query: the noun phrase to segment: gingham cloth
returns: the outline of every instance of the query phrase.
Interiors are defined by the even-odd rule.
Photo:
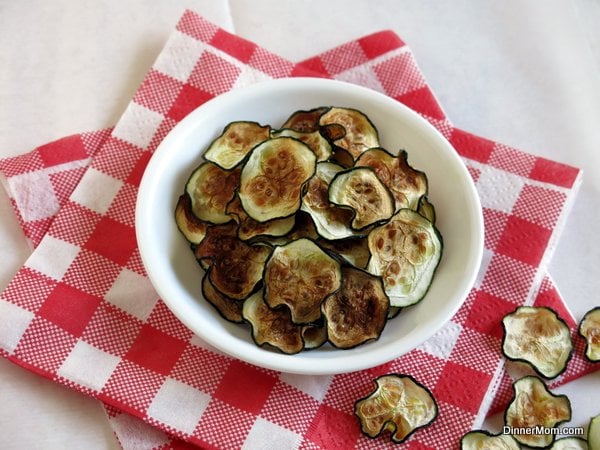
[[[386,372],[409,373],[430,389],[439,404],[439,417],[431,426],[412,435],[405,448],[441,449],[454,446],[462,434],[481,424],[495,398],[495,405],[503,405],[507,380],[499,350],[501,316],[522,304],[530,304],[554,291],[556,306],[563,302],[543,270],[580,179],[580,170],[528,154],[454,128],[445,116],[425,82],[408,47],[393,33],[385,30],[348,43],[300,63],[293,63],[225,31],[187,10],[115,129],[76,135],[39,148],[27,155],[1,161],[1,171],[24,229],[36,249],[0,297],[0,349],[6,358],[35,372],[104,401],[118,437],[126,448],[162,448],[184,445],[183,441],[205,448],[376,448],[389,446],[388,438],[371,440],[361,436],[353,410],[353,401],[371,391],[373,377]],[[138,184],[153,150],[173,126],[194,108],[221,93],[265,79],[297,75],[329,77],[364,85],[389,95],[419,112],[443,133],[461,154],[474,179],[483,204],[486,229],[484,259],[478,280],[459,312],[437,335],[407,355],[373,369],[332,376],[300,376],[261,369],[217,353],[184,327],[161,302],[145,275],[136,246],[133,215]],[[565,381],[592,369],[578,356]],[[563,307],[562,314],[574,321]]]

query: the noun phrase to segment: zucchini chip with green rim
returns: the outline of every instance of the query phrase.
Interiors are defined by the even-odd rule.
[[[342,107],[333,107],[320,116],[319,125],[322,127],[333,124],[337,124],[343,126],[345,130],[344,136],[333,141],[334,144],[348,151],[354,159],[358,158],[363,152],[370,148],[379,147],[379,142],[378,131],[368,117],[363,113],[355,109]]]
[[[540,378],[533,376],[527,376],[513,382],[514,395],[505,413],[505,423],[510,429],[512,435],[521,444],[536,448],[542,448],[549,447],[555,439],[552,429],[571,419],[571,407],[569,399],[564,395],[555,395],[549,391]],[[536,430],[543,433],[535,434]]]
[[[389,190],[370,167],[359,167],[337,173],[330,182],[328,195],[329,201],[338,206],[351,208],[355,213],[350,226],[356,230],[362,230],[372,225],[388,220],[394,213],[395,208],[393,198]]]
[[[302,197],[301,209],[311,215],[318,233],[322,238],[333,240],[352,236],[358,234],[350,226],[354,213],[351,209],[338,207],[329,201],[329,184],[336,174],[344,170],[341,166],[328,162],[317,163],[315,175],[308,182],[306,186],[306,190]]]
[[[191,200],[188,194],[184,194],[179,197],[175,211],[175,219],[178,229],[191,244],[199,244],[204,238],[207,232],[208,224],[197,217],[192,211]]]
[[[550,449],[551,450],[589,450],[588,443],[584,439],[577,437],[563,437],[555,441]]]
[[[587,439],[589,446],[589,450],[600,450],[600,415],[591,418],[588,428],[588,432]]]
[[[297,131],[307,133],[313,132],[319,130],[319,120],[322,115],[330,109],[330,107],[323,106],[308,110],[299,110],[294,112],[284,123],[281,128],[288,128]]]
[[[244,300],[236,300],[226,296],[217,290],[213,285],[207,272],[202,279],[202,292],[204,297],[210,304],[214,306],[221,316],[227,320],[234,323],[243,323],[242,311]]]
[[[254,292],[261,281],[265,263],[271,252],[271,248],[264,245],[251,245],[240,240],[237,236],[237,225],[233,221],[227,224],[209,228],[205,237],[195,250],[196,258],[208,265],[208,272],[212,285],[223,294],[231,298],[239,300],[244,299]]]
[[[579,334],[585,339],[586,343],[585,355],[588,360],[592,362],[596,362],[600,361],[600,306],[592,309],[585,314],[580,323],[578,329]]]
[[[415,431],[432,423],[437,416],[438,412],[437,402],[427,388],[422,385],[409,375],[393,374],[386,374],[375,379],[376,389],[366,397],[359,400],[355,403],[354,412],[360,421],[362,433],[368,437],[375,438],[379,436],[386,430],[391,432],[391,438],[393,442],[398,443],[403,442]]]
[[[397,210],[407,208],[417,210],[419,203],[419,199],[427,193],[427,179],[424,173],[416,170],[410,166],[407,160],[408,155],[406,151],[402,151],[396,156],[392,155],[386,150],[382,148],[371,148],[360,155],[355,164],[358,167],[371,167],[375,172],[377,176],[388,188],[391,192],[393,196]]]
[[[249,216],[259,222],[290,216],[300,208],[302,188],[305,182],[314,174],[316,166],[316,156],[308,146],[299,140],[288,137],[281,137],[267,140],[257,146],[249,156],[242,170],[240,186],[238,194],[244,209]]]
[[[260,236],[284,236],[292,230],[295,224],[295,217],[293,216],[278,219],[274,219],[264,222],[259,222],[248,216],[242,207],[238,195],[228,205],[226,210],[238,224],[238,237],[242,240],[248,240]]]
[[[461,450],[519,450],[522,448],[517,441],[509,434],[492,434],[485,430],[474,430],[465,434],[460,441],[461,446]]]
[[[271,138],[282,137],[291,137],[299,140],[305,143],[315,154],[317,158],[317,161],[325,161],[332,155],[332,145],[317,131],[309,132],[311,133],[297,131],[290,129],[281,129],[281,130],[272,131]]]
[[[342,267],[342,281],[340,289],[327,297],[321,306],[326,325],[328,341],[335,347],[345,349],[355,347],[369,341],[378,339],[382,332],[386,323],[389,309],[389,300],[384,290],[381,279],[359,269],[351,267]]]
[[[204,154],[204,158],[225,169],[230,169],[238,165],[255,146],[269,138],[271,130],[270,126],[263,126],[255,122],[243,121],[237,121],[227,125],[221,135],[212,142]]]
[[[572,354],[573,346],[569,327],[554,311],[546,307],[520,306],[513,312],[508,314],[502,319],[502,323],[504,332],[502,346],[502,352],[509,360],[524,362],[534,368],[537,373],[546,378],[553,379],[564,371]]]
[[[257,345],[262,346],[267,344],[278,349],[282,352],[288,354],[294,354],[299,352],[303,349],[304,345],[302,337],[302,327],[294,324],[290,321],[289,311],[284,307],[273,309],[267,306],[263,299],[263,291],[258,291],[243,302],[243,318],[250,324],[252,329],[251,334],[253,339]]]
[[[266,264],[264,273],[265,295],[265,301],[272,309],[284,304],[290,309],[292,321],[298,324],[306,324],[313,323],[319,320],[321,316],[321,303],[330,294],[336,291],[341,286],[341,268],[339,263],[322,250],[319,246],[309,239],[300,239],[282,246],[276,247]]]
[[[228,204],[234,197],[240,182],[240,169],[229,170],[225,170],[210,162],[205,162],[198,167],[192,174],[187,182],[185,190],[191,200],[192,211],[199,219],[216,224],[226,223],[232,219],[226,212],[226,208]]]
[[[371,273],[382,277],[384,285],[392,306],[406,306],[414,304],[423,298],[429,288],[434,274],[442,255],[442,240],[439,233],[432,223],[418,213],[408,209],[402,209],[391,218],[389,222],[373,229],[368,237],[368,243],[371,256],[367,269]]]

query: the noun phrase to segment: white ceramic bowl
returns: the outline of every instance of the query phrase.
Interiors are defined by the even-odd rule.
[[[164,139],[149,162],[140,186],[136,209],[136,232],[142,259],[150,279],[161,298],[176,316],[202,339],[224,353],[256,365],[285,372],[308,374],[342,373],[372,367],[404,354],[423,343],[437,331],[456,313],[471,289],[480,265],[483,245],[483,223],[479,199],[470,176],[454,149],[435,128],[413,111],[394,100],[372,90],[343,82],[312,78],[291,78],[264,82],[229,92],[206,103],[188,115]],[[238,120],[250,120],[278,127],[293,111],[325,105],[344,106],[359,109],[368,115],[378,129],[382,146],[391,151],[406,149],[411,166],[426,172],[429,182],[429,198],[436,208],[437,226],[443,236],[444,253],[430,289],[425,298],[415,306],[403,310],[399,316],[389,321],[379,339],[350,350],[335,349],[328,345],[294,355],[287,355],[254,345],[248,327],[227,322],[202,297],[200,285],[202,273],[191,252],[188,244],[176,227],[173,212],[178,198],[190,173],[202,160],[203,151],[228,123]]]

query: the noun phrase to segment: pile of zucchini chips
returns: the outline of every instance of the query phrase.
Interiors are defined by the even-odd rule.
[[[250,324],[252,337],[256,344],[291,354],[318,347],[327,342],[336,348],[348,349],[379,338],[388,319],[395,317],[401,309],[419,302],[426,294],[442,255],[442,238],[435,226],[434,206],[427,200],[428,184],[426,174],[409,166],[407,151],[391,152],[381,147],[377,129],[366,114],[354,108],[328,106],[294,112],[278,129],[251,121],[238,121],[227,124],[221,134],[203,151],[204,161],[193,170],[177,203],[175,217],[178,228],[189,242],[196,259],[205,271],[201,285],[203,296],[226,320]]]

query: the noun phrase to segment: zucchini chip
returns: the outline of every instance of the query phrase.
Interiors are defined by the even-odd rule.
[[[252,330],[252,337],[256,344],[260,346],[267,344],[278,349],[284,353],[289,354],[299,353],[304,347],[302,336],[302,327],[294,324],[290,321],[289,311],[285,307],[274,309],[267,306],[263,299],[263,291],[258,291],[243,302],[243,318],[250,323]]]
[[[584,439],[577,437],[564,437],[559,439],[555,440],[550,450],[588,450],[588,443]],[[594,448],[590,447],[592,450]]]
[[[311,240],[303,238],[282,246],[276,247],[266,264],[264,273],[265,295],[265,301],[272,309],[284,304],[290,309],[292,321],[297,324],[306,324],[313,323],[319,320],[321,316],[321,304],[326,297],[337,290],[341,284],[341,271],[340,264],[326,253],[316,244]]]
[[[226,224],[209,228],[205,237],[195,250],[196,258],[208,266],[208,274],[213,285],[219,292],[231,298],[239,300],[244,299],[254,292],[261,280],[265,263],[272,250],[266,245],[251,245],[237,238],[237,225],[233,221]]]
[[[429,202],[428,198],[424,194],[419,201],[419,206],[418,204],[417,212],[427,219],[434,225],[436,221],[436,216],[435,209],[432,203]]]
[[[342,281],[340,289],[327,297],[321,306],[322,313],[325,319],[328,340],[334,347],[347,349],[355,347],[368,341],[378,339],[382,332],[386,323],[389,309],[389,300],[385,292],[380,278],[359,269],[351,267],[342,267]]]
[[[393,374],[389,374],[378,377],[375,381],[376,387],[374,391],[366,397],[359,400],[355,403],[354,412],[360,421],[362,433],[368,437],[375,438],[379,436],[386,430],[391,431],[391,440],[396,443],[402,442],[418,429],[426,426],[433,422],[437,416],[438,412],[436,401],[426,387],[422,385],[409,375]]]
[[[589,450],[600,450],[600,415],[591,418],[588,428],[588,432],[587,439],[589,446]]]
[[[371,273],[383,277],[383,282],[392,306],[408,306],[416,303],[424,297],[431,283],[435,271],[441,258],[443,245],[440,234],[431,222],[416,212],[408,209],[402,209],[391,218],[389,222],[373,229],[368,237],[368,244],[371,255],[367,269]]]
[[[230,169],[238,165],[255,146],[269,138],[271,130],[270,126],[262,126],[256,122],[242,121],[237,121],[227,125],[221,135],[214,140],[207,149],[204,155],[205,160],[212,162],[225,169]]]
[[[259,222],[248,216],[242,207],[238,195],[228,205],[226,211],[238,224],[238,230],[237,235],[242,240],[248,240],[260,236],[284,236],[292,230],[295,224],[295,217],[293,216],[278,219],[274,219],[264,222]]]
[[[305,133],[310,133],[319,130],[319,118],[331,108],[323,106],[308,110],[300,110],[293,113],[291,115],[284,123],[282,127]]]
[[[508,359],[527,363],[534,368],[537,373],[546,378],[551,379],[556,377],[564,371],[572,354],[573,346],[569,328],[563,320],[552,310],[546,307],[520,306],[513,312],[506,315],[502,320],[504,332],[502,346],[502,352]]]
[[[362,112],[351,108],[337,107],[333,107],[319,117],[319,125],[322,127],[333,124],[341,125],[345,130],[344,136],[333,141],[334,144],[348,151],[354,159],[369,148],[379,147],[379,142],[378,131],[368,117]]]
[[[317,158],[317,161],[325,161],[332,155],[332,145],[323,137],[319,131],[307,132],[302,132],[284,128],[284,129],[273,131],[271,135],[272,138],[281,137],[291,137],[299,140],[305,143],[315,154]]]
[[[337,173],[330,182],[328,195],[329,201],[339,206],[351,208],[355,213],[350,226],[356,230],[362,230],[372,225],[387,220],[393,216],[395,208],[393,198],[389,190],[382,182],[371,168],[360,167]]]
[[[390,306],[390,309],[388,315],[388,320],[390,320],[398,316],[402,309],[401,307],[394,306]]]
[[[202,279],[202,292],[204,297],[209,303],[213,305],[222,317],[231,322],[238,323],[242,323],[243,319],[242,315],[243,301],[230,298],[218,291],[213,285],[207,272]]]
[[[366,269],[369,260],[370,254],[368,247],[368,243],[366,238],[357,237],[353,238],[336,240],[328,240],[322,239],[318,241],[320,246],[325,249],[331,251],[335,254],[340,256],[347,262],[355,267],[362,269]]]
[[[314,223],[310,215],[300,210],[293,216],[295,219],[295,223],[293,227],[289,232],[282,236],[278,237],[270,236],[272,237],[262,236],[254,240],[257,242],[265,242],[273,246],[279,246],[288,244],[296,240],[304,238],[317,241],[320,237],[316,230]]]
[[[336,174],[344,170],[341,166],[328,162],[317,163],[315,175],[308,181],[306,191],[302,198],[301,210],[310,214],[313,220],[317,231],[320,236],[331,240],[340,239],[358,234],[349,226],[352,220],[354,215],[353,211],[347,208],[341,208],[333,204],[329,200],[329,184]]]
[[[522,448],[517,441],[509,434],[492,434],[485,430],[474,430],[465,434],[460,441],[461,446],[461,450],[519,450]]]
[[[327,340],[327,333],[326,329],[323,325],[317,324],[312,324],[308,325],[304,325],[302,328],[302,336],[304,343],[304,349],[308,350],[317,348],[324,344]]]
[[[281,137],[267,140],[258,145],[251,153],[242,170],[240,186],[238,194],[244,209],[249,216],[259,222],[264,222],[272,219],[286,217],[293,214],[299,209],[301,201],[301,193],[304,183],[314,174],[316,165],[316,156],[308,146],[299,140],[288,137]]]
[[[544,448],[550,446],[556,437],[552,432],[558,425],[571,419],[571,407],[569,399],[564,395],[555,395],[549,391],[544,383],[538,378],[534,376],[526,376],[513,383],[514,396],[505,412],[505,424],[509,427],[514,438],[521,444],[536,448]],[[535,434],[538,430],[542,433]]]
[[[585,339],[586,343],[585,355],[588,360],[592,362],[596,362],[600,361],[600,306],[592,309],[585,314],[580,323],[578,329],[579,334]]]
[[[192,244],[199,244],[204,238],[207,232],[208,224],[200,219],[192,212],[191,199],[187,193],[180,196],[177,203],[175,211],[175,219],[177,227],[187,240]]]
[[[220,224],[225,223],[231,220],[231,216],[227,215],[226,209],[227,205],[234,197],[240,182],[240,169],[235,169],[230,171],[225,170],[210,162],[205,162],[196,168],[187,182],[185,190],[191,200],[191,205],[192,211],[199,219],[216,224]]]
[[[393,196],[397,210],[404,208],[417,209],[419,205],[419,199],[427,193],[427,179],[424,173],[413,169],[408,163],[407,159],[408,155],[406,151],[401,151],[396,157],[383,148],[371,148],[360,155],[355,164],[358,167],[371,167],[375,172],[377,176],[391,192]]]

